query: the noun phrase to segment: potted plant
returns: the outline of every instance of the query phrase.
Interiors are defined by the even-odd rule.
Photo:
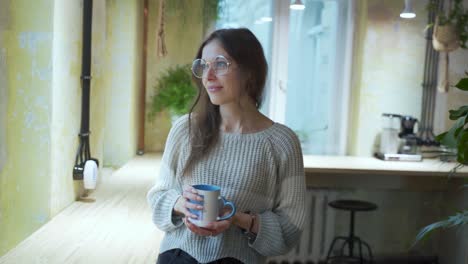
[[[433,48],[437,51],[441,52],[445,52],[445,75],[438,88],[440,92],[448,92],[449,87],[450,87],[448,75],[449,69],[449,52],[453,51],[460,47],[467,50],[466,42],[468,41],[468,9],[465,9],[463,5],[463,0],[453,0],[453,6],[452,4],[452,0],[448,0],[448,6],[446,6],[446,11],[442,10],[438,0],[430,0],[428,6],[428,10],[436,13],[435,23],[427,26],[433,26],[432,41]]]
[[[458,110],[449,110],[449,119],[456,121],[452,127],[447,131],[437,136],[436,140],[446,146],[457,150],[457,160],[458,164],[454,169],[453,173],[456,173],[456,169],[468,165],[468,104],[461,106]],[[423,228],[416,237],[416,243],[433,231],[440,228],[449,228],[468,224],[468,209],[465,209],[446,219],[429,225]],[[454,86],[457,88],[464,91],[468,91],[468,77],[460,79],[460,81]],[[468,185],[466,185],[462,187],[468,187]],[[465,72],[467,76],[468,72]]]
[[[452,7],[449,0],[449,6],[446,12],[440,10],[437,5],[437,1],[430,1],[429,6],[429,10],[437,12],[433,33],[433,45],[435,50],[449,52],[461,47],[465,49],[467,48],[466,43],[468,39],[468,9],[464,8],[462,0],[454,0],[454,4]]]
[[[167,111],[173,120],[178,117],[188,112],[192,101],[196,94],[196,89],[192,82],[192,77],[189,65],[178,65],[171,67],[163,72],[157,80],[155,87],[154,85],[155,94],[151,97],[149,115],[152,120],[155,116],[155,115],[163,111]]]

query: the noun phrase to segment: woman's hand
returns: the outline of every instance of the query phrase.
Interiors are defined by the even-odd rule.
[[[233,219],[234,218],[230,218],[226,220],[212,222],[210,223],[205,227],[199,227],[196,225],[192,223],[186,218],[183,219],[183,220],[185,224],[190,231],[201,236],[216,236],[224,232],[228,229],[229,229],[232,223]],[[225,211],[223,215],[223,216],[229,214],[229,211]]]
[[[177,200],[173,210],[176,214],[181,215],[185,217],[190,217],[196,219],[197,215],[194,214],[189,211],[189,209],[202,210],[203,206],[198,204],[192,203],[188,200],[192,200],[201,201],[204,199],[202,197],[198,195],[196,189],[189,185],[184,185],[183,188],[183,192],[181,197]]]

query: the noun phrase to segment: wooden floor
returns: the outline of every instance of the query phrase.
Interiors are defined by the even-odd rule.
[[[155,263],[160,241],[163,235],[154,225],[151,221],[151,213],[146,201],[146,193],[152,185],[159,170],[160,156],[147,154],[133,159],[119,170],[103,169],[100,175],[101,181],[96,190],[86,200],[73,203],[36,232],[26,239],[0,259],[0,263],[19,264],[42,263],[46,264],[99,263],[107,264],[128,263]]]

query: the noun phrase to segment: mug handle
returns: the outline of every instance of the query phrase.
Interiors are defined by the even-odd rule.
[[[220,197],[222,200],[224,205],[223,208],[226,206],[230,206],[232,209],[231,213],[228,215],[222,217],[218,217],[218,221],[226,220],[230,218],[236,213],[236,209],[235,205],[231,202],[226,200],[223,196],[220,196]]]

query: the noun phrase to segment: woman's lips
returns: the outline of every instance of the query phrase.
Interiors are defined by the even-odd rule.
[[[212,93],[220,91],[222,88],[222,86],[210,86],[206,89],[211,93]]]

